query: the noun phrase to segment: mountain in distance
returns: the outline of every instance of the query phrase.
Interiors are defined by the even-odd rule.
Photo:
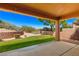
[[[16,30],[17,30],[18,27],[15,25],[9,23],[2,20],[0,20],[0,29],[4,28],[5,29]]]

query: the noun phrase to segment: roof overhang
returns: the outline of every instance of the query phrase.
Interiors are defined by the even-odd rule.
[[[1,3],[0,4],[0,9],[4,10],[8,10],[10,12],[15,12],[27,15],[28,14],[29,15],[33,15],[34,16],[46,18],[58,20],[59,19],[65,19],[79,17],[79,4],[77,3],[3,3],[5,4]]]

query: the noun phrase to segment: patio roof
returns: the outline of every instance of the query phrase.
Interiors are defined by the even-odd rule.
[[[79,4],[77,3],[22,3],[24,4],[20,3],[19,4],[15,3],[10,3],[6,4],[8,3],[4,4],[6,3],[2,4],[4,3],[0,4],[0,9],[8,10],[12,12],[15,11],[13,12],[18,12],[24,14],[28,15],[27,14],[29,15],[41,17],[46,18],[58,20],[58,19],[55,18],[65,19],[77,17],[79,17]]]

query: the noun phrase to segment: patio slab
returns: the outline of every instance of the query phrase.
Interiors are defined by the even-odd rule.
[[[0,53],[0,56],[58,56],[62,55],[76,46],[76,44],[69,43],[61,41],[52,41],[54,42],[49,42],[41,44],[35,45],[28,47],[18,49],[6,52]]]
[[[79,45],[69,51],[62,56],[79,56]]]

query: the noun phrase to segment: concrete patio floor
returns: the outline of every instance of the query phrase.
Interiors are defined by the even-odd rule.
[[[30,46],[31,47],[26,47],[14,50],[1,53],[0,52],[0,56],[66,56],[75,55],[79,55],[79,50],[78,52],[79,48],[79,45],[65,42],[63,41],[52,41],[54,42],[49,42],[36,45]]]

